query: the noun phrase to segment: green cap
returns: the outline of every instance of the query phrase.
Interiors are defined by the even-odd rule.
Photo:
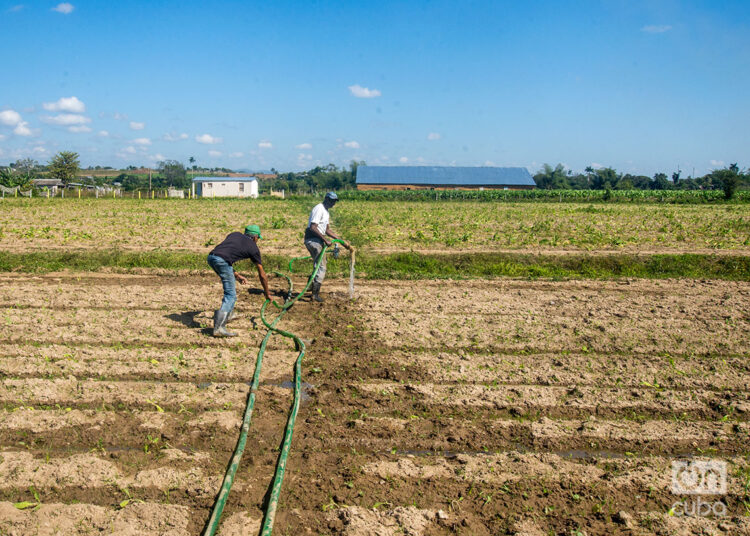
[[[245,234],[252,235],[257,235],[259,239],[262,239],[260,227],[258,225],[250,224],[252,225],[247,225],[245,228]]]

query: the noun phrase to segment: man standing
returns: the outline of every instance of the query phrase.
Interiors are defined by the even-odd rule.
[[[322,253],[324,245],[331,246],[332,242],[327,237],[342,240],[339,236],[330,229],[329,222],[329,211],[336,203],[338,199],[336,192],[328,192],[325,196],[323,202],[317,205],[312,209],[304,237],[304,243],[315,264],[320,259],[320,266],[312,284],[312,299],[318,302],[324,301],[319,294],[320,289],[326,273],[326,258]],[[344,245],[347,249],[352,250],[349,242],[343,241]]]
[[[228,235],[223,242],[216,246],[208,255],[207,262],[220,277],[224,293],[220,308],[214,312],[214,318],[213,337],[232,337],[238,334],[226,330],[226,324],[235,318],[234,307],[236,300],[235,278],[242,285],[248,280],[240,274],[235,272],[232,266],[237,261],[249,258],[256,265],[260,282],[262,286],[266,299],[271,300],[268,285],[268,280],[262,265],[260,252],[256,242],[262,238],[259,225],[246,225],[244,233],[233,232]]]

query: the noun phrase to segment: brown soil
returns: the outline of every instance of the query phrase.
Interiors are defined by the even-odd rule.
[[[281,324],[310,342],[303,369],[306,386],[276,521],[276,534],[520,534],[750,534],[746,513],[750,420],[750,284],[708,281],[531,282],[503,280],[463,282],[359,282],[356,301],[347,300],[345,280],[326,283],[326,304],[298,303]],[[259,342],[265,333],[258,316],[261,297],[245,293],[240,297],[236,339],[216,340],[207,333],[220,291],[215,277],[97,274],[2,275],[0,284],[0,534],[200,534],[235,444]],[[221,535],[257,534],[291,398],[289,382],[296,353],[288,340],[274,337],[266,354],[248,445],[224,514]],[[671,460],[691,456],[717,458],[729,464],[725,517],[692,518],[666,515],[680,497],[671,493]],[[19,509],[21,500],[40,505]]]

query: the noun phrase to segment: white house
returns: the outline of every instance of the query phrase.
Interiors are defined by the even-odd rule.
[[[194,197],[245,197],[258,198],[258,180],[254,177],[196,177],[192,179],[192,191]]]

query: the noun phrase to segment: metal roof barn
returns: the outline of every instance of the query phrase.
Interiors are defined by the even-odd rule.
[[[358,189],[375,189],[384,188],[393,189],[456,188],[460,189],[493,188],[528,189],[535,187],[535,182],[526,168],[520,167],[454,167],[432,166],[366,166],[358,166],[356,181]]]

